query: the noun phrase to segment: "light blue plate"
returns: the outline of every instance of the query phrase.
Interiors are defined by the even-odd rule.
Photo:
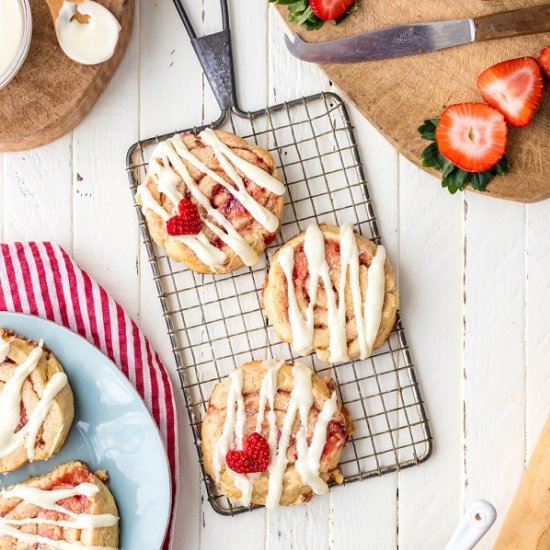
[[[75,396],[75,419],[68,438],[61,451],[48,461],[29,464],[10,474],[0,477],[1,488],[50,471],[57,465],[77,459],[88,463],[92,469],[107,469],[111,480],[109,485],[117,504],[121,519],[121,550],[156,550],[161,547],[168,525],[171,497],[169,467],[163,444],[157,427],[137,392],[114,364],[96,348],[78,335],[54,323],[26,315],[0,312],[0,325],[34,341],[43,339],[46,347],[53,351],[65,369]]]

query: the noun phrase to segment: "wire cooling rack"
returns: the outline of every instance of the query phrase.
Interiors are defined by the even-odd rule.
[[[245,113],[237,109],[227,110],[212,127],[226,129],[271,151],[288,190],[280,234],[256,266],[225,275],[205,275],[197,274],[170,259],[152,241],[140,208],[136,205],[144,243],[148,254],[167,326],[187,407],[209,500],[217,512],[232,515],[249,509],[231,504],[216,488],[204,471],[200,449],[201,422],[215,384],[243,362],[268,358],[300,361],[309,365],[319,374],[333,377],[355,424],[355,433],[345,450],[340,464],[346,484],[420,464],[431,455],[431,434],[402,323],[399,318],[389,340],[368,359],[330,366],[313,356],[297,357],[289,345],[280,342],[262,312],[261,291],[272,254],[282,244],[312,223],[340,224],[351,222],[359,232],[378,243],[380,237],[351,123],[343,101],[335,94],[323,93],[251,113]],[[136,143],[128,152],[127,167],[133,193],[146,176],[147,162],[152,148],[170,134]]]

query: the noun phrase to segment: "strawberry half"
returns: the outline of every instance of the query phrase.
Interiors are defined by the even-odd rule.
[[[481,172],[492,168],[504,156],[507,140],[507,127],[503,114],[483,103],[462,103],[448,107],[441,115],[435,134],[437,144],[442,155],[463,170],[473,172]]]
[[[477,82],[477,86],[484,98],[488,103],[502,112],[510,125],[518,127],[523,127],[528,125],[532,119],[542,99],[543,85],[541,69],[536,59],[532,57],[524,57],[499,63],[489,68],[479,75]]]
[[[541,53],[540,59],[540,63],[543,69],[549,78],[550,78],[550,46],[547,46]]]
[[[354,4],[355,0],[310,0],[310,6],[314,14],[322,20],[327,21],[338,19],[344,15],[351,7]]]

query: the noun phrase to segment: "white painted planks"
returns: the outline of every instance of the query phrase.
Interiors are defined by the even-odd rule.
[[[399,486],[399,548],[407,550],[422,548],[443,548],[459,520],[462,509],[461,499],[462,487],[462,402],[461,391],[462,369],[462,277],[463,265],[462,196],[450,196],[436,179],[420,171],[402,157],[400,164],[400,212],[399,245],[401,308],[403,319],[435,440],[433,456],[423,465],[401,472]]]
[[[525,304],[525,206],[478,195],[467,195],[465,202],[465,299],[464,312],[465,331],[464,339],[465,489],[465,503],[483,497],[493,503],[500,515],[479,549],[491,548],[522,471],[525,451]]]
[[[4,237],[5,241],[50,240],[56,242],[71,252],[72,248],[72,168],[71,135],[67,135],[50,144],[28,152],[4,153],[4,198],[3,202],[4,218]]]

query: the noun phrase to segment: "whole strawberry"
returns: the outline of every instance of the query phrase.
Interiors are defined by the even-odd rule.
[[[335,25],[341,23],[346,17],[354,12],[358,10],[358,0],[269,0],[270,2],[288,6],[288,21],[301,25],[310,31],[320,29],[326,21],[334,21]]]
[[[311,0],[309,1],[312,12],[320,19],[324,21],[337,20],[345,14],[354,4],[356,0]]]
[[[183,199],[179,202],[178,207],[179,215],[174,216],[167,221],[166,225],[166,229],[169,235],[173,236],[188,235],[195,235],[201,232],[202,228],[202,221],[197,206],[188,199]]]

